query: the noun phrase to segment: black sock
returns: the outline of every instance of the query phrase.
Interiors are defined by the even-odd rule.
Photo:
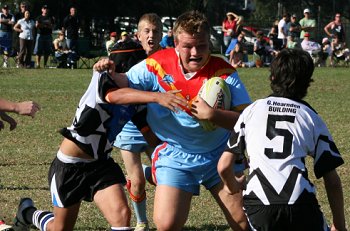
[[[30,207],[26,209],[23,212],[23,217],[25,221],[29,224],[32,224],[32,219],[34,212],[38,209],[34,207]]]

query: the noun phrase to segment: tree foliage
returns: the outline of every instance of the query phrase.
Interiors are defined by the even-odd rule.
[[[227,11],[231,11],[243,15],[247,21],[272,21],[277,18],[280,18],[284,12],[294,13],[302,17],[304,8],[309,8],[314,12],[316,17],[323,21],[329,21],[338,10],[348,19],[350,19],[350,0],[291,0],[251,0],[256,4],[256,9],[253,13],[242,11],[244,0],[187,0],[161,0],[153,1],[135,0],[131,1],[119,0],[103,0],[105,1],[91,0],[25,0],[30,3],[33,17],[35,17],[41,13],[41,6],[46,3],[50,8],[51,12],[56,18],[59,25],[63,19],[69,12],[69,7],[73,5],[77,7],[79,15],[84,23],[88,24],[93,18],[108,25],[112,25],[113,21],[116,16],[126,16],[138,18],[145,13],[154,12],[161,16],[171,16],[175,17],[188,10],[198,10],[204,12],[207,16],[212,25],[220,25]],[[0,3],[13,5],[12,9],[19,5],[22,0],[5,0]]]

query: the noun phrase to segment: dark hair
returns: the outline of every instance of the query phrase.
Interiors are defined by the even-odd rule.
[[[127,72],[129,69],[140,61],[146,58],[147,56],[144,50],[143,49],[142,45],[132,40],[128,41],[125,41],[117,43],[112,47],[111,52],[109,58],[114,61],[116,69],[117,72],[122,73]]]
[[[311,57],[307,52],[300,49],[283,49],[276,57],[271,64],[270,73],[271,71],[270,78],[271,83],[270,85],[273,92],[273,95],[278,96],[295,99],[301,99],[306,96],[308,88],[313,79],[311,78],[314,70],[314,65],[313,61]]]

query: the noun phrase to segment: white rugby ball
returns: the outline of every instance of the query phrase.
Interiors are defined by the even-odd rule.
[[[204,83],[199,91],[198,96],[200,96],[203,100],[207,102],[208,105],[216,109],[229,110],[231,106],[231,93],[229,88],[224,79],[223,79],[219,77],[212,77]],[[211,122],[207,120],[200,120],[199,122],[205,130],[210,131],[212,131],[216,129],[216,125]]]

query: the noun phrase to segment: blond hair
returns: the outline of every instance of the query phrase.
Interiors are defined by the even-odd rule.
[[[162,31],[163,25],[160,18],[157,14],[153,13],[147,13],[143,15],[142,15],[140,19],[139,18],[138,27],[138,31],[140,31],[143,29],[141,28],[142,22],[147,22],[154,25]]]
[[[209,23],[206,17],[201,12],[197,11],[188,11],[190,12],[186,12],[179,16],[175,23],[174,30],[173,28],[174,33],[174,37],[176,41],[178,36],[181,32],[185,32],[192,35],[201,33],[203,32],[208,34],[209,36],[210,28]]]

